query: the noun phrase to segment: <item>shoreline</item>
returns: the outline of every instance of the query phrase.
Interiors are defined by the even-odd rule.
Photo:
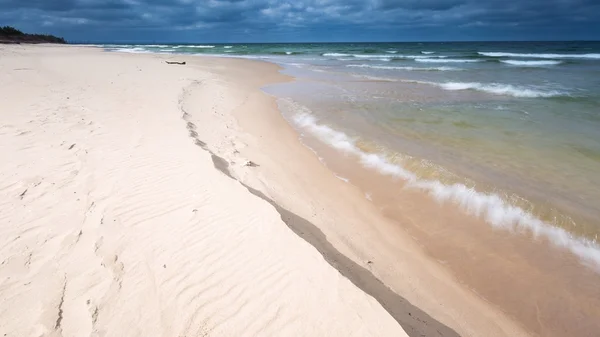
[[[452,278],[519,324],[533,335],[552,336],[574,335],[579,336],[594,336],[599,327],[596,319],[600,305],[600,293],[595,285],[600,281],[595,260],[588,263],[582,256],[590,253],[586,246],[571,247],[572,242],[579,243],[578,238],[565,240],[562,232],[551,227],[527,229],[521,223],[512,228],[504,228],[491,225],[484,216],[476,217],[451,202],[441,202],[428,193],[414,188],[401,179],[388,176],[365,164],[364,158],[352,151],[345,151],[345,141],[352,142],[336,133],[334,120],[327,116],[330,110],[335,117],[335,107],[320,115],[326,122],[322,124],[322,129],[312,130],[313,123],[306,127],[293,119],[306,113],[306,106],[284,112],[286,118],[302,136],[303,140],[322,162],[344,181],[360,189],[364,199],[368,199],[387,220],[395,224],[395,229],[403,231],[422,247],[424,252],[451,273]],[[331,138],[325,140],[319,137],[320,132]],[[287,87],[274,92],[292,92]],[[394,284],[393,278],[385,283]],[[386,268],[394,268],[393,264]]]
[[[286,79],[275,65],[259,61],[164,55],[122,55],[79,47],[41,47],[19,46],[11,53],[26,53],[27,57],[10,59],[14,69],[35,70],[29,76],[9,71],[8,82],[26,89],[27,85],[47,96],[44,102],[10,101],[14,110],[33,113],[45,123],[43,136],[27,129],[20,139],[7,130],[1,135],[22,143],[27,152],[13,164],[24,167],[10,179],[21,178],[1,190],[12,212],[5,216],[20,229],[1,228],[10,240],[0,252],[11,268],[2,270],[17,279],[56,290],[41,321],[34,323],[38,317],[16,318],[24,306],[37,304],[39,299],[25,294],[27,286],[5,281],[0,289],[3,298],[9,290],[13,296],[2,312],[13,309],[12,321],[1,321],[1,327],[27,334],[23,329],[60,330],[64,333],[101,328],[113,331],[128,331],[122,323],[127,316],[117,304],[145,313],[138,329],[148,335],[167,335],[202,326],[218,336],[248,327],[248,317],[235,313],[261,297],[247,297],[244,304],[226,296],[231,303],[217,305],[220,293],[238,292],[243,297],[247,293],[239,287],[261,286],[259,281],[277,284],[260,265],[280,265],[295,276],[283,283],[292,290],[304,284],[303,291],[271,291],[267,297],[277,304],[279,300],[310,305],[294,307],[307,324],[324,310],[344,318],[354,310],[364,310],[360,322],[320,320],[314,331],[298,330],[313,335],[322,335],[327,331],[351,336],[353,331],[386,325],[376,335],[399,335],[389,318],[400,323],[409,336],[443,332],[443,336],[528,336],[519,326],[454,280],[445,269],[425,254],[422,248],[381,214],[356,187],[342,182],[306,148],[278,110],[274,98],[259,90],[266,84]],[[53,141],[73,135],[80,139],[54,159],[46,159],[32,168],[27,161],[40,155],[37,137]],[[201,286],[209,279],[208,290],[187,301],[191,306],[206,302],[216,304],[189,309],[169,299],[170,295],[189,296],[189,287]],[[72,60],[95,62],[101,69],[84,76],[68,70]],[[88,192],[85,205],[78,199],[52,212],[53,192],[61,197]],[[73,322],[87,301],[93,320],[80,326]],[[83,227],[61,224],[61,215],[75,211]],[[155,277],[156,302],[140,301],[141,296],[151,294],[146,275]],[[248,246],[255,240],[268,245],[247,247],[251,257],[240,264],[238,246]],[[56,179],[62,190],[56,191],[40,178],[39,167]],[[255,218],[241,239],[230,223],[243,226],[245,217]],[[23,240],[32,245],[46,238],[51,243],[28,255]],[[23,60],[35,59],[46,53],[50,55],[42,65],[24,68]],[[36,222],[56,224],[49,233],[27,228]],[[23,223],[15,207],[27,207],[34,218]],[[95,287],[84,286],[92,280],[75,275],[90,272],[101,279]],[[186,67],[164,65],[164,59],[186,58]],[[75,252],[97,262],[94,267],[78,262]],[[172,231],[161,228],[175,219],[185,225]],[[187,219],[200,212],[210,219],[207,224]],[[59,256],[52,270],[41,268],[51,256]],[[60,160],[73,153],[77,159],[62,169]],[[331,289],[351,297],[322,302],[333,294]],[[194,317],[178,320],[168,308],[175,309],[184,316],[194,312]],[[140,253],[154,263],[138,269]],[[90,138],[88,127],[100,124],[99,135]],[[199,192],[208,207],[192,205]],[[108,119],[96,110],[123,112]],[[254,282],[234,270],[232,266],[254,275]],[[160,327],[148,322],[159,317],[169,323]],[[179,271],[192,280],[174,283]],[[48,78],[63,78],[49,91]],[[226,202],[231,197],[238,201],[233,213]],[[267,232],[282,240],[272,247]],[[16,129],[24,128],[27,120],[15,120]],[[284,332],[299,325],[276,325]],[[73,294],[73,284],[88,296]],[[214,265],[202,266],[202,255]],[[273,314],[272,305],[258,310]],[[153,304],[141,311],[147,304],[166,301],[167,306]],[[216,191],[211,183],[225,189],[226,193]],[[116,172],[111,163],[125,166]],[[94,85],[81,86],[89,80],[92,75]],[[202,232],[187,232],[200,225]],[[286,259],[287,263],[273,259],[276,255]],[[168,270],[171,276],[161,276],[161,270]],[[198,157],[197,145],[206,153]],[[52,114],[52,103],[61,114]],[[114,130],[123,134],[113,140]],[[224,232],[214,229],[214,225],[226,228]],[[13,97],[25,98],[21,91]],[[317,278],[316,271],[328,277]],[[212,274],[201,274],[208,267]],[[218,242],[203,239],[207,235]],[[71,118],[58,124],[53,121]]]
[[[233,123],[237,122],[243,131],[260,136],[252,140],[257,143],[240,151],[243,155],[259,164],[262,177],[240,175],[243,182],[269,193],[272,200],[315,224],[318,229],[324,233],[330,243],[352,262],[373,274],[375,282],[380,282],[397,293],[402,293],[406,301],[419,303],[419,307],[444,325],[451,326],[461,335],[516,336],[528,334],[471,290],[463,288],[452,275],[448,273],[438,261],[424,254],[424,249],[414,236],[399,230],[397,223],[383,214],[377,207],[367,200],[358,188],[339,179],[330,168],[322,164],[313,151],[300,142],[299,134],[284,118],[277,106],[274,95],[264,99],[270,101],[271,109],[267,110],[254,109],[253,114],[234,113]],[[263,61],[226,58],[231,63],[244,63],[248,62],[268,64],[272,69],[282,69],[277,65]],[[394,317],[398,317],[397,310],[384,295],[380,302],[397,313]],[[398,261],[396,256],[406,256],[411,255],[410,261]],[[221,152],[226,158],[231,151],[221,148]],[[288,81],[288,76],[278,75],[280,81]],[[266,81],[258,81],[257,87],[263,87]],[[239,74],[229,74],[231,81]],[[311,205],[305,205],[304,200],[311,200]],[[403,326],[408,334],[409,330],[405,322]],[[200,59],[211,59],[203,54]],[[366,287],[365,291],[378,292]],[[375,242],[382,247],[372,247]],[[450,309],[446,303],[453,303]],[[206,131],[214,127],[206,126]],[[330,214],[321,215],[323,211]],[[227,160],[235,162],[231,157]]]

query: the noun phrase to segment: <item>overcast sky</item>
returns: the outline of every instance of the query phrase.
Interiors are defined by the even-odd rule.
[[[577,39],[600,40],[600,0],[298,0],[294,1],[274,0],[0,0],[0,25],[11,25],[28,32],[48,33],[62,36],[71,41],[88,42],[244,42],[405,41],[492,40],[570,40]]]

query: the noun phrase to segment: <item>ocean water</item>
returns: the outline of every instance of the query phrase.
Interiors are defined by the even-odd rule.
[[[282,65],[284,73],[297,77],[295,82],[272,86],[265,90],[278,97],[279,106],[287,120],[306,136],[315,138],[330,148],[353,158],[372,173],[404,181],[407,188],[423,191],[433,199],[453,205],[465,213],[480,219],[493,228],[524,231],[548,241],[556,248],[570,252],[591,268],[600,271],[600,245],[597,240],[600,229],[600,42],[466,42],[458,43],[235,44],[223,45],[102,45],[107,51],[209,55],[262,59]]]

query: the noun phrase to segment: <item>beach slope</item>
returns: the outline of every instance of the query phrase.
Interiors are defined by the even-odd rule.
[[[402,328],[377,300],[361,290],[328,263],[320,252],[286,226],[276,204],[231,177],[230,166],[236,166],[239,172],[252,169],[254,162],[226,160],[211,151],[195,120],[190,119],[185,106],[193,87],[203,94],[192,100],[195,109],[209,116],[239,108],[226,103],[243,101],[250,93],[240,90],[226,91],[231,97],[219,96],[225,83],[219,80],[218,73],[187,66],[167,65],[164,58],[102,52],[92,48],[37,46],[10,46],[0,49],[0,182],[0,333],[7,336],[407,336]],[[229,144],[233,141],[215,131],[205,137]]]

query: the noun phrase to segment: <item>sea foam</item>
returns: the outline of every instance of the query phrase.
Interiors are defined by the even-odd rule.
[[[119,48],[112,50],[117,52],[134,53],[151,53],[151,51],[149,51],[143,48],[137,47],[133,47],[135,48]]]
[[[511,96],[516,97],[534,98],[535,97],[546,97],[563,96],[566,94],[560,91],[552,90],[545,91],[506,84],[494,83],[486,84],[475,82],[448,82],[444,83],[431,83],[446,90],[475,90],[494,94]]]
[[[424,59],[432,57],[446,57],[444,56],[437,56],[415,55],[400,55],[396,54],[390,55],[365,54],[354,54],[351,56],[358,58],[366,58],[371,59],[384,58],[405,59]]]
[[[530,67],[539,67],[544,66],[557,65],[562,63],[562,61],[550,60],[534,60],[530,61],[512,60],[503,60],[500,62],[504,63],[517,66]]]
[[[179,45],[172,47],[177,49],[181,48],[193,48],[208,49],[215,48],[215,46],[213,45]]]
[[[340,53],[325,53],[321,55],[327,57],[344,57],[351,56],[350,54]]]
[[[417,58],[414,60],[418,62],[431,63],[472,63],[479,62],[482,60],[474,59],[455,59],[435,58]]]
[[[376,69],[387,70],[396,70],[417,71],[453,71],[460,70],[459,68],[447,67],[413,67],[391,66],[371,65],[367,64],[352,64],[345,67],[364,68]]]
[[[529,232],[534,238],[546,240],[556,247],[568,250],[600,273],[600,246],[595,242],[575,236],[561,228],[545,222],[528,212],[509,203],[496,194],[484,193],[462,184],[444,184],[438,181],[418,178],[415,174],[395,163],[390,162],[384,155],[375,153],[367,153],[360,150],[353,138],[324,124],[320,124],[307,108],[300,106],[294,102],[283,100],[298,112],[293,117],[293,122],[302,129],[306,130],[326,144],[345,153],[356,156],[364,167],[375,171],[381,174],[405,180],[407,188],[412,188],[424,191],[439,202],[451,202],[468,214],[482,219],[494,228],[514,232]]]
[[[535,53],[519,53],[497,52],[479,52],[477,53],[484,56],[493,57],[510,57],[531,58],[554,59],[558,58],[593,59],[600,59],[600,54],[595,53],[581,54],[564,54],[542,53],[539,54]]]

